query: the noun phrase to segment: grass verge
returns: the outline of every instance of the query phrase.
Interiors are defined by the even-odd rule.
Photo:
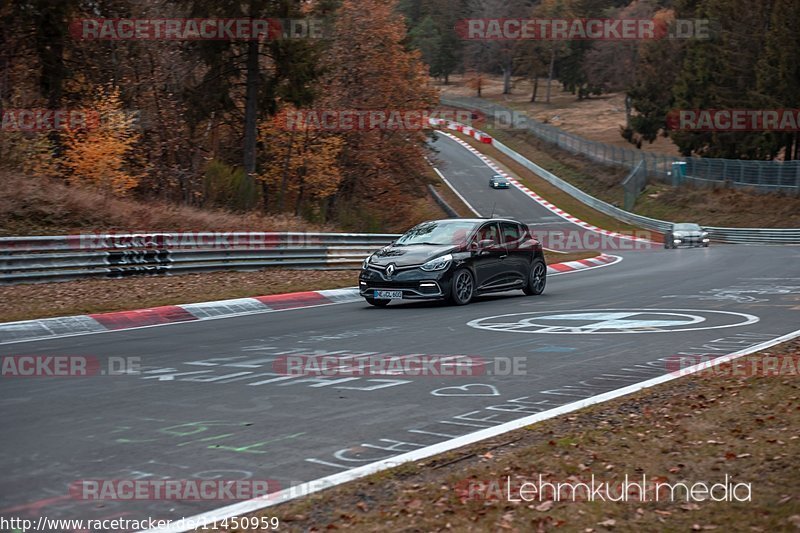
[[[261,515],[278,517],[286,531],[321,531],[326,530],[381,531],[570,531],[787,531],[800,529],[800,475],[795,461],[800,449],[800,385],[797,373],[800,356],[800,338],[738,360],[739,366],[723,365],[713,371],[692,375],[622,398],[565,415],[418,463],[409,464],[263,511]],[[686,501],[685,491],[672,501],[665,495],[658,501],[641,501],[635,489],[631,500],[616,502],[545,498],[532,501],[511,501],[503,484],[510,476],[513,495],[521,482],[537,482],[540,474],[549,482],[576,483],[595,475],[597,483],[620,484],[626,473],[632,481],[640,481],[643,474],[662,483],[720,483],[729,475],[729,483],[750,483],[750,501]],[[740,370],[764,363],[764,356],[786,356],[780,375],[748,375]],[[740,486],[735,494],[742,499],[746,494]]]
[[[268,295],[310,290],[319,290],[358,286],[358,273],[354,270],[301,271],[296,270],[272,269],[253,272],[221,272],[158,277],[141,277],[117,279],[91,279],[65,282],[0,286],[0,322],[6,322],[42,318],[136,309],[159,306]],[[573,261],[597,256],[597,252],[578,252],[565,254],[545,252],[547,263]]]
[[[310,223],[298,217],[287,215],[264,215],[256,213],[235,213],[219,209],[184,206],[154,199],[146,201],[115,197],[82,187],[71,187],[59,180],[29,177],[3,171],[0,176],[3,191],[0,195],[0,236],[31,235],[61,235],[94,232],[104,232],[257,231],[337,231],[333,226]]]

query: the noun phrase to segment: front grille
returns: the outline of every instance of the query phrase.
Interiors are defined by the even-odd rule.
[[[367,282],[367,286],[371,289],[386,290],[411,289],[417,289],[420,283],[415,281],[405,282],[393,282],[378,282],[374,283]]]

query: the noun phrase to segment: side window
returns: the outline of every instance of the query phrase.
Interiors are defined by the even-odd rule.
[[[510,249],[516,249],[519,245],[521,237],[520,228],[517,224],[506,222],[502,222],[501,225],[502,241],[505,246]]]
[[[490,240],[493,242],[493,246],[497,246],[500,242],[498,232],[497,225],[493,223],[484,226],[479,229],[478,234],[478,241],[485,240]]]

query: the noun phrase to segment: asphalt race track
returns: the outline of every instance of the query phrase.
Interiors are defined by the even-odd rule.
[[[444,164],[440,169],[447,179],[481,216],[510,217],[530,225],[534,228],[539,227],[555,230],[577,229],[576,226],[537,203],[513,186],[509,189],[491,189],[488,184],[490,179],[495,173],[477,157],[452,140],[438,133],[432,145],[438,153],[434,159],[441,160]]]
[[[0,346],[0,355],[75,355],[141,357],[142,374],[85,378],[2,379],[1,393],[4,453],[0,458],[4,481],[0,494],[0,515],[59,518],[144,517],[174,518],[193,515],[232,502],[128,501],[87,501],[69,497],[70,483],[88,479],[272,479],[285,488],[673,371],[669,357],[678,354],[726,354],[775,338],[800,328],[800,249],[796,247],[713,246],[709,248],[612,252],[624,259],[612,266],[550,277],[545,295],[528,297],[519,292],[480,298],[466,307],[450,307],[436,302],[395,303],[381,310],[361,302]],[[466,354],[488,360],[488,373],[472,376],[434,376],[292,377],[274,372],[273,361],[285,354],[325,354],[356,357],[371,354]],[[437,167],[479,212],[514,217],[527,223],[568,228],[569,224],[515,189],[494,191],[487,188],[492,171],[458,144],[439,135]],[[517,363],[516,372],[508,372],[508,363]]]

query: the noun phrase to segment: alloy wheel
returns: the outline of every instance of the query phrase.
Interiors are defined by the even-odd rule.
[[[455,292],[458,303],[468,303],[472,298],[474,287],[471,274],[465,270],[461,270],[458,274],[455,280]]]

